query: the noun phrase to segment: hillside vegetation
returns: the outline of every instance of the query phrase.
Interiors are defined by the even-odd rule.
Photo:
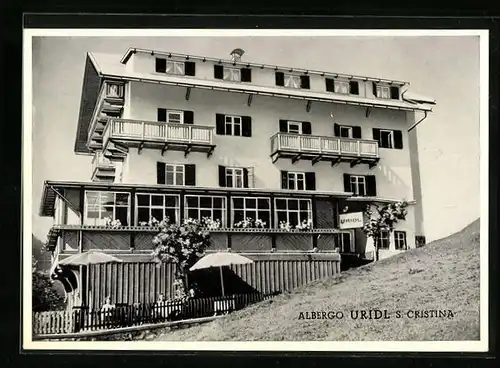
[[[222,319],[190,328],[171,331],[157,331],[156,340],[183,341],[254,341],[258,340],[277,341],[317,340],[350,341],[363,340],[367,341],[384,340],[402,341],[407,340],[479,340],[479,219],[459,233],[384,260],[344,272],[339,277],[312,283],[288,293],[233,313]],[[351,318],[351,310],[387,309],[389,319],[356,319]],[[342,312],[344,317],[340,319],[306,319],[313,312]],[[443,310],[441,317],[431,317],[428,311],[428,318],[415,318],[416,311],[426,311]],[[402,318],[397,318],[397,311],[401,312]]]

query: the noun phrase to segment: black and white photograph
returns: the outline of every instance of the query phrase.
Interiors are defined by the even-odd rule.
[[[488,181],[488,31],[406,30],[126,30],[79,30],[29,29],[24,31],[24,139],[24,218],[23,345],[24,349],[393,351],[487,351]]]

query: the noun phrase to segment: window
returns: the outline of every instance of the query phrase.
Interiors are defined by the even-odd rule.
[[[376,96],[379,98],[389,99],[390,97],[390,91],[389,87],[377,85],[376,88]]]
[[[293,227],[304,221],[312,221],[312,214],[311,199],[277,198],[275,200],[275,210],[276,226],[279,227],[280,222],[287,222]]]
[[[279,121],[279,126],[280,132],[286,133],[299,134],[303,134],[310,135],[312,132],[311,122],[304,122],[281,119]]]
[[[351,191],[357,196],[364,196],[367,194],[366,187],[366,178],[363,176],[352,175],[350,176],[351,186]]]
[[[407,232],[401,231],[395,231],[394,234],[395,245],[395,249],[400,250],[407,250],[406,233]]]
[[[119,220],[122,226],[129,226],[130,194],[126,193],[97,191],[85,191],[85,200],[84,223],[86,225],[94,225],[99,226],[106,225],[106,219]]]
[[[379,144],[380,142],[380,147],[385,148],[393,148],[394,146],[394,139],[393,132],[388,130],[380,130],[380,137]]]
[[[260,220],[266,223],[264,227],[269,228],[270,226],[270,199],[262,197],[233,197],[232,202],[233,206],[232,215],[232,225],[233,225],[247,218],[250,218],[254,220]]]
[[[226,187],[241,188],[245,187],[244,186],[244,169],[242,168],[236,168],[226,167]]]
[[[164,218],[168,217],[171,223],[179,223],[180,219],[179,217],[180,211],[180,206],[179,208],[180,201],[179,196],[173,195],[147,194],[137,194],[136,197],[137,202],[136,217],[136,223],[140,225],[145,222],[149,222],[153,218],[161,222]]]
[[[221,222],[221,226],[224,227],[226,223],[225,219],[226,203],[226,197],[210,196],[203,196],[185,195],[185,217],[200,220],[204,217],[208,217],[214,221],[218,220]]]
[[[305,190],[305,173],[303,172],[288,172],[288,189],[293,190]]]
[[[347,232],[341,232],[337,234],[335,234],[334,239],[336,246],[337,247],[341,249],[339,250],[343,253],[347,253],[354,252],[354,249],[351,248],[354,244],[351,245],[351,234]]]
[[[352,127],[344,126],[340,126],[340,137],[351,138],[353,138],[352,131]]]
[[[224,80],[233,81],[241,81],[241,70],[237,68],[224,68],[223,71],[223,78]]]
[[[241,136],[241,117],[237,116],[225,116],[225,135],[228,135]]]
[[[356,196],[366,196],[375,197],[377,196],[376,179],[376,175],[353,175],[344,173],[344,192],[352,192]]]
[[[310,79],[308,75],[300,75],[286,74],[282,72],[275,72],[276,84],[278,86],[282,86],[290,88],[297,88],[310,89]]]
[[[349,94],[349,83],[344,81],[339,81],[335,80],[334,83],[334,92],[337,93],[345,94]]]
[[[377,141],[380,148],[386,148],[393,149],[391,148],[399,149],[403,149],[403,138],[402,131],[398,130],[393,130],[373,128],[373,139]]]
[[[167,164],[165,165],[166,173],[166,180],[165,184],[170,185],[178,185],[180,186],[185,185],[185,169],[184,165],[180,164]]]
[[[182,75],[195,76],[195,62],[191,62],[187,61],[185,62],[181,61],[169,60],[162,58],[155,58],[155,71],[158,73],[164,73],[178,75]]]
[[[177,123],[182,124],[183,122],[183,112],[181,111],[171,110],[167,110],[167,118],[166,122],[171,123]]]
[[[194,111],[181,110],[158,108],[157,113],[157,121],[162,122],[172,123],[179,124],[194,124]]]
[[[106,86],[106,96],[108,97],[123,98],[123,85],[119,85],[114,83],[108,83]]]
[[[381,232],[380,236],[376,239],[379,249],[389,249],[389,244],[390,236],[388,231],[381,231]]]
[[[216,114],[216,134],[221,135],[229,135],[247,137],[252,137],[252,126],[251,117],[247,116],[237,116],[220,114]]]

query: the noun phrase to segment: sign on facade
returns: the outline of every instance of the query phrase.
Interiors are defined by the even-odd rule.
[[[354,213],[350,213],[340,214],[339,217],[339,228],[342,229],[347,229],[360,228],[364,226],[363,213],[361,212],[356,212]]]

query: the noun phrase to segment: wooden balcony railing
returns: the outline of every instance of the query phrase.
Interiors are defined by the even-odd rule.
[[[213,127],[188,124],[182,124],[124,119],[109,119],[108,123],[103,134],[103,145],[106,146],[108,139],[127,140],[131,140],[143,142],[173,143],[209,145],[213,145]]]
[[[277,133],[271,137],[271,154],[282,151],[309,154],[320,154],[356,157],[378,158],[378,141],[335,137],[306,135],[283,133]]]

